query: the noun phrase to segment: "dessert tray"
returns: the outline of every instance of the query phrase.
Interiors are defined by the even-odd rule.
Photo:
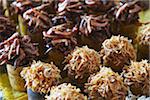
[[[0,100],[150,100],[150,52],[150,10],[149,8],[150,0],[0,0]]]

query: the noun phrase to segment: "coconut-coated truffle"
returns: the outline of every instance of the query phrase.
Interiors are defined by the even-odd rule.
[[[94,100],[124,100],[125,98],[126,92],[127,94],[127,89],[123,82],[123,80],[121,76],[119,74],[112,71],[111,68],[103,67],[102,67],[100,71],[96,74],[91,75],[88,79],[88,83],[85,84],[85,86],[86,90],[85,90],[89,95],[89,99]]]
[[[103,63],[105,66],[109,66],[113,68],[112,69],[116,71],[120,71],[124,65],[129,63],[131,59],[132,60],[136,60],[136,52],[132,44],[131,45],[131,40],[127,40],[129,39],[123,36],[113,36],[109,39],[107,39],[102,43],[102,47],[103,49],[101,51],[101,56]]]
[[[150,24],[146,24],[148,25],[144,25],[140,28],[141,32],[140,30],[139,40],[139,43],[143,45],[150,45]]]
[[[132,93],[136,95],[140,94],[149,95],[150,91],[150,87],[149,89],[150,83],[150,62],[149,64],[147,60],[143,60],[139,62],[135,62],[133,61],[130,63],[132,64],[123,68],[122,76],[124,77],[124,83],[130,87]]]
[[[65,69],[69,70],[68,71],[68,75],[71,76],[73,76],[75,80],[76,79],[81,79],[87,77],[91,74],[95,73],[95,72],[99,71],[101,63],[100,60],[100,56],[98,52],[93,49],[88,48],[87,46],[82,46],[84,47],[76,47],[72,53],[67,56],[65,62],[67,63],[65,67]]]
[[[42,93],[49,93],[52,86],[56,85],[58,84],[61,77],[60,75],[60,71],[52,62],[51,64],[42,62],[40,61],[36,62],[34,61],[32,65],[30,66],[32,67],[25,67],[21,73],[21,76],[25,79],[27,88],[30,89],[35,92]]]
[[[75,87],[76,86],[73,86],[69,83],[70,84],[64,83],[62,84],[61,84],[57,86],[52,87],[51,92],[50,90],[50,95],[48,96],[46,96],[46,100],[87,100],[87,97],[80,93],[82,91],[80,89]]]

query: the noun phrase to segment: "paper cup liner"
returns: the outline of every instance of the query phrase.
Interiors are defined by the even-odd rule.
[[[19,67],[15,68],[14,66],[7,64],[6,67],[7,65],[7,70],[10,83],[10,84],[14,90],[21,91],[26,91],[25,88],[25,82],[21,76],[20,77],[20,72],[21,72],[23,67]]]

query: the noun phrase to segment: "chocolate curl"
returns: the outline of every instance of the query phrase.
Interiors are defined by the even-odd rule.
[[[20,37],[19,33],[14,33],[12,36],[3,42],[0,43],[0,63],[1,65],[6,63],[10,63],[14,65],[15,67],[24,65],[31,64],[29,63],[38,56],[39,56],[39,54],[37,48],[36,48],[34,43],[31,43],[31,40],[29,36]]]

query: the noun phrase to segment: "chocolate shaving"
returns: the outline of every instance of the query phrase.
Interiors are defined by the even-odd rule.
[[[20,33],[14,33],[12,36],[3,42],[0,43],[0,65],[7,63],[9,63],[15,66],[15,67],[25,65],[31,62],[32,62],[32,60],[36,58],[39,54],[38,55],[38,51],[37,49],[33,43],[31,43],[31,40],[29,36],[20,37],[19,34]]]
[[[138,17],[134,17],[137,16],[138,16],[138,12],[140,12],[142,8],[136,3],[139,1],[136,0],[135,1],[129,2],[127,2],[121,5],[117,8],[116,9],[116,13],[113,14],[115,14],[115,18],[120,21],[124,21],[131,22],[137,20]]]
[[[79,1],[81,0],[64,0],[63,2],[59,2],[58,5],[58,9],[59,15],[61,15],[67,12],[68,12],[82,13],[83,12],[82,9],[83,4]],[[61,12],[61,13],[60,14],[60,12]]]
[[[15,0],[15,1],[11,3],[9,10],[10,10],[10,14],[12,15],[16,14],[20,14],[23,15],[23,13],[29,9],[35,7],[33,6],[37,6],[41,4],[41,1],[31,0]]]
[[[51,21],[51,20],[48,13],[42,10],[46,7],[50,5],[48,4],[44,4],[46,5],[42,5],[38,7],[34,8],[32,8],[28,10],[23,14],[23,18],[27,21],[28,25],[33,27],[34,25],[34,30],[37,28],[39,28],[43,30],[50,28],[52,24]]]
[[[93,32],[94,31],[103,30],[107,31],[104,29],[109,26],[109,19],[103,17],[106,17],[104,16],[98,16],[88,15],[90,16],[85,15],[83,16],[81,16],[81,20],[80,24],[79,29],[81,33],[86,35],[87,36]]]
[[[95,13],[96,15],[97,12],[101,12],[101,13],[109,11],[109,10],[116,5],[114,3],[116,2],[112,0],[84,0],[87,8],[87,11],[90,13]]]
[[[51,28],[46,32],[44,30],[43,35],[47,43],[50,47],[57,47],[55,48],[59,49],[63,52],[67,51],[66,50],[66,49],[70,49],[77,44],[77,42],[74,36],[75,36],[77,30],[76,29],[78,28],[74,27],[71,29],[66,27],[69,25],[65,24],[61,24],[61,25],[54,26]],[[66,47],[68,48],[65,48]]]

